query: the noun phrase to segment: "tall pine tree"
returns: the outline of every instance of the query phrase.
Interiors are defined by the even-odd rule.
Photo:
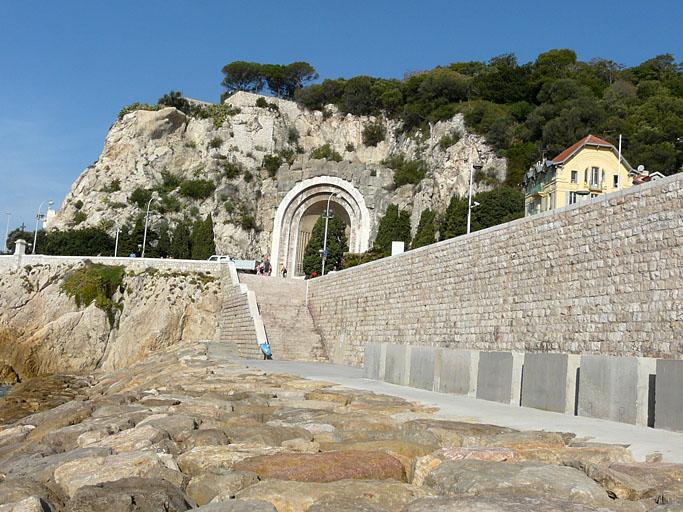
[[[326,261],[326,272],[336,269],[342,269],[342,256],[348,249],[347,241],[345,232],[346,226],[344,222],[336,215],[332,215],[328,223],[327,245],[328,255]],[[321,255],[319,251],[323,249],[324,241],[324,235],[325,219],[322,215],[316,222],[313,228],[310,239],[305,249],[303,261],[303,269],[305,274],[308,275],[315,271],[319,276],[321,273],[321,266],[322,262]]]
[[[190,259],[192,254],[191,251],[191,233],[188,224],[184,221],[178,223],[175,228],[172,237],[170,249],[170,256],[175,259]]]
[[[436,213],[430,209],[426,209],[421,214],[417,230],[411,244],[411,249],[413,249],[434,243],[436,242],[435,232],[436,233],[435,221]]]
[[[374,242],[372,251],[388,257],[391,253],[392,241],[403,241],[408,248],[411,240],[410,215],[405,209],[400,211],[397,205],[393,203],[389,205],[385,214],[380,220],[376,237]]]
[[[213,221],[210,213],[203,222],[201,219],[194,222],[192,233],[192,248],[191,246],[192,259],[199,260],[206,260],[212,255],[216,254],[216,250],[214,238]]]

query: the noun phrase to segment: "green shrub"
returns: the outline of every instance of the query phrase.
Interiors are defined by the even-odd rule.
[[[152,196],[152,190],[147,189],[142,187],[136,187],[133,191],[129,197],[129,204],[133,204],[137,205],[141,209],[145,209],[148,203]]]
[[[120,202],[111,202],[110,204],[109,202],[109,207],[113,209],[119,209],[126,208],[128,205],[126,203]]]
[[[427,164],[422,160],[407,160],[403,154],[399,154],[387,158],[381,163],[394,170],[394,185],[397,187],[407,184],[417,184],[423,179],[427,171]]]
[[[276,176],[279,169],[283,162],[283,160],[280,156],[276,155],[265,155],[262,162],[262,167],[268,171],[268,175],[272,178]]]
[[[290,127],[288,131],[288,142],[292,144],[297,144],[300,136],[298,130],[294,127]]]
[[[370,251],[363,253],[347,253],[343,255],[342,262],[342,269],[350,268],[362,264],[377,260],[383,258],[384,256],[382,253],[374,251]]]
[[[342,156],[337,152],[331,148],[330,144],[326,144],[312,150],[311,155],[312,159],[322,159],[336,161],[334,162],[339,162],[343,160]]]
[[[201,119],[212,119],[215,128],[220,128],[227,120],[230,116],[238,114],[242,111],[228,104],[222,103],[217,105],[209,105],[200,107],[195,110],[194,114]]]
[[[214,183],[210,181],[201,179],[197,179],[193,180],[183,180],[180,185],[180,194],[187,197],[197,200],[208,198],[215,190],[216,187]]]
[[[77,211],[73,218],[72,225],[75,226],[83,222],[87,219],[87,215],[83,212],[81,211]]]
[[[181,181],[179,177],[164,169],[161,173],[162,179],[162,183],[159,192],[170,192],[174,190],[179,187]]]
[[[354,152],[355,150],[355,148],[353,144],[352,143],[348,143],[347,145],[346,143],[345,150],[348,152]]]
[[[224,175],[227,179],[231,180],[237,177],[242,171],[242,165],[238,162],[225,162],[223,165]]]
[[[118,118],[120,120],[127,114],[134,111],[142,110],[155,111],[159,110],[164,107],[160,105],[154,105],[143,103],[136,102],[131,104],[124,107],[119,111]]]
[[[221,147],[223,143],[223,139],[220,137],[216,136],[209,141],[209,147],[213,149],[217,149]]]
[[[247,183],[251,182],[253,179],[253,174],[250,172],[249,171],[245,171],[243,176],[243,180]]]
[[[240,224],[243,230],[248,231],[255,230],[259,230],[255,219],[252,215],[246,214],[240,218]]]
[[[115,324],[115,309],[121,309],[121,305],[113,301],[113,297],[122,284],[125,271],[123,266],[112,266],[97,264],[90,264],[67,276],[61,286],[61,290],[68,296],[73,298],[78,307],[86,307],[93,302],[100,309],[106,312],[111,326]]]
[[[438,144],[441,150],[446,151],[450,147],[454,145],[461,139],[462,135],[459,131],[455,130],[449,133],[442,136],[439,141]]]
[[[110,193],[120,191],[121,187],[120,186],[120,179],[116,179],[112,180],[112,181],[109,185],[105,186],[101,189],[103,191],[101,192],[106,192]]]
[[[473,177],[474,182],[478,184],[482,183],[486,185],[495,186],[499,185],[501,183],[497,177],[495,168],[490,168],[485,170],[481,169],[476,171]]]
[[[74,203],[74,207],[78,210],[79,210],[83,207],[83,203],[84,204],[82,200],[79,200]]]
[[[363,130],[362,135],[363,143],[367,146],[372,147],[376,146],[385,139],[386,131],[384,125],[380,119],[374,122],[367,125]]]

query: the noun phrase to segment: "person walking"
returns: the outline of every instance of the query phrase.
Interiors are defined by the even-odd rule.
[[[283,263],[280,270],[281,277],[286,278],[287,274],[287,270]]]

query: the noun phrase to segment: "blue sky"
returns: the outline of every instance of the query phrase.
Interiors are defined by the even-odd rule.
[[[153,101],[173,88],[195,98],[216,101],[220,93],[221,66],[235,60],[284,63],[302,59],[314,65],[322,77],[346,77],[361,74],[400,78],[403,73],[461,60],[487,60],[493,56],[514,51],[522,63],[535,58],[537,54],[550,48],[571,47],[583,61],[602,56],[630,66],[661,53],[673,53],[679,61],[683,56],[683,3],[679,0],[621,1],[548,0],[408,1],[402,0],[254,2],[193,0],[62,1],[0,0],[0,212],[12,211],[12,227],[24,222],[31,227],[38,203],[51,198],[59,204],[78,174],[98,157],[106,133],[120,108],[134,101]],[[4,235],[4,214],[0,223]]]

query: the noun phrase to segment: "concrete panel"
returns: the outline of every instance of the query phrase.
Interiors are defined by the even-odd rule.
[[[406,365],[409,369],[409,358],[408,345],[404,345],[388,344],[386,348],[385,371],[385,381],[395,384],[404,385],[407,383],[407,376]]]
[[[476,398],[504,403],[519,403],[520,383],[522,354],[514,354],[510,352],[480,352],[479,358],[477,382]]]
[[[656,389],[655,394],[656,400],[654,424],[656,428],[678,431],[683,431],[683,360],[658,360],[656,363]]]
[[[364,350],[364,358],[363,362],[364,376],[366,378],[378,380],[380,377],[380,364],[382,352],[382,348],[380,343],[367,343]]]
[[[409,386],[422,389],[433,390],[434,384],[435,362],[437,349],[432,347],[416,346],[412,346],[410,352],[410,361]]]
[[[474,351],[443,349],[439,353],[437,359],[439,363],[435,378],[435,390],[440,392],[474,396],[476,391],[477,375],[477,369],[479,358],[479,352]]]
[[[576,373],[579,363],[579,356],[567,354],[553,353],[526,353],[524,360],[521,402],[522,406],[555,412],[573,414],[575,409]]]
[[[638,363],[637,358],[586,355],[581,357],[581,364],[579,376],[578,415],[598,418],[632,424],[636,423],[637,413]]]

